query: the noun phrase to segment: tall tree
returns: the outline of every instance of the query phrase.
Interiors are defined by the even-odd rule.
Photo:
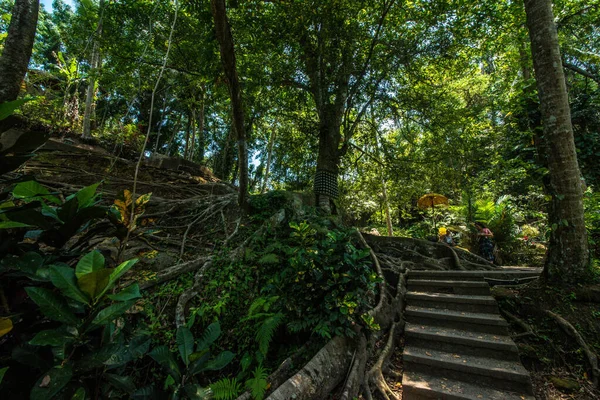
[[[552,198],[549,213],[549,220],[552,227],[545,269],[545,273],[549,281],[576,282],[585,274],[589,261],[588,243],[584,219],[582,184],[574,141],[567,91],[558,42],[557,30],[555,26],[551,0],[525,0],[525,7],[535,73],[540,101],[544,138],[539,150],[546,152],[550,179],[550,187]]]
[[[90,68],[88,78],[88,85],[86,93],[85,110],[84,115],[82,135],[83,138],[91,138],[91,119],[94,108],[94,99],[96,92],[96,77],[95,75],[101,63],[100,48],[100,38],[102,34],[103,24],[104,0],[100,0],[98,11],[98,21],[95,33],[92,39],[92,49],[90,59]]]
[[[4,45],[4,49],[0,58],[0,103],[15,100],[18,96],[20,89],[21,83],[27,71],[29,62],[32,52],[35,36],[37,24],[39,8],[39,0],[16,0],[14,6],[7,37]]]
[[[233,38],[226,12],[225,4],[225,0],[211,0],[211,9],[215,24],[216,37],[219,44],[221,58],[228,85],[232,105],[233,123],[237,136],[238,152],[239,196],[238,203],[242,208],[246,208],[248,185],[248,157],[247,152],[246,129],[244,122],[244,113],[240,82],[237,72]]]

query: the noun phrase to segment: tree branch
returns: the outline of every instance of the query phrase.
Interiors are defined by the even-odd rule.
[[[592,73],[567,62],[563,62],[563,67],[570,70],[575,72],[585,77],[593,80],[597,83],[600,84],[600,77],[592,74]]]

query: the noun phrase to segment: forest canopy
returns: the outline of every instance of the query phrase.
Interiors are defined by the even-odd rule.
[[[538,298],[548,299],[548,290],[564,291],[563,297],[596,298],[600,267],[600,0],[454,1],[122,0],[0,0],[0,268],[1,286],[0,341],[12,347],[0,352],[0,394],[4,374],[25,373],[27,360],[36,359],[25,396],[79,398],[213,397],[259,399],[278,388],[270,383],[282,361],[305,364],[320,349],[348,349],[350,337],[358,358],[365,347],[385,352],[385,343],[397,344],[402,317],[381,305],[402,307],[407,274],[412,269],[491,270],[501,265],[545,268]],[[545,334],[535,330],[537,313],[525,325],[527,345],[543,347]],[[394,393],[372,374],[365,378],[383,398]],[[370,385],[347,378],[340,398]],[[600,332],[589,319],[580,321],[586,340]],[[515,299],[507,295],[508,312],[526,319]],[[359,232],[396,238],[395,250],[374,238]],[[597,364],[576,379],[598,380]],[[482,245],[484,228],[494,240],[488,255]],[[366,350],[361,370],[378,364]],[[600,311],[590,305],[581,315],[598,317]],[[450,231],[451,249],[437,247]],[[556,303],[539,314],[565,311]],[[600,350],[597,337],[591,340],[591,354]],[[582,364],[582,352],[572,357]]]

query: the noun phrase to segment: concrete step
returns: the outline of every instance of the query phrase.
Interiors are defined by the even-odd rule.
[[[432,374],[421,373],[405,371],[403,377],[403,400],[422,400],[429,399],[460,400],[534,400],[534,396],[524,395],[518,393],[502,391],[479,385],[474,382],[470,383],[445,378]]]
[[[450,294],[473,295],[490,295],[489,285],[483,281],[463,281],[441,280],[436,280],[414,279],[409,278],[407,282],[407,290],[414,292],[445,293]]]
[[[432,271],[422,270],[410,271],[408,275],[408,279],[427,280],[447,280],[474,281],[481,281],[485,278],[496,279],[516,279],[530,277],[536,277],[540,275],[543,270],[540,268],[501,267],[496,270],[482,271],[458,271],[454,270],[446,271]]]
[[[429,348],[436,350],[483,357],[493,358],[503,360],[520,361],[517,347],[509,336],[496,335],[483,333],[479,333],[458,329],[444,328],[433,326],[413,324],[407,323],[405,329],[405,340],[406,346]]]
[[[439,293],[409,292],[406,295],[407,304],[415,306],[464,311],[482,313],[498,313],[498,307],[495,299],[491,296],[462,295]]]
[[[532,394],[532,387],[528,371],[517,361],[509,361],[454,353],[419,347],[406,346],[403,355],[403,359],[405,370],[413,372],[430,373],[434,371],[437,377],[469,382],[475,382],[499,390],[505,390],[523,393]]]
[[[462,330],[508,336],[507,322],[497,314],[477,313],[467,312],[412,306],[406,306],[405,315],[406,321],[418,325],[425,325]]]

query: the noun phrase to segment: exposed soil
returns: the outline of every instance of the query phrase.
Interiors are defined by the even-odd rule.
[[[577,293],[593,291],[598,287],[593,285],[573,288],[559,288],[544,286],[540,280],[527,286],[519,288],[493,288],[492,292],[499,302],[501,311],[507,311],[518,318],[531,329],[530,333],[525,332],[523,324],[511,322],[512,333],[519,348],[523,364],[531,372],[537,399],[579,399],[583,400],[600,398],[600,390],[590,382],[591,370],[588,360],[576,340],[562,330],[557,323],[544,312],[548,309],[567,320],[577,329],[593,352],[600,354],[600,303],[587,300],[591,298],[578,298]]]

